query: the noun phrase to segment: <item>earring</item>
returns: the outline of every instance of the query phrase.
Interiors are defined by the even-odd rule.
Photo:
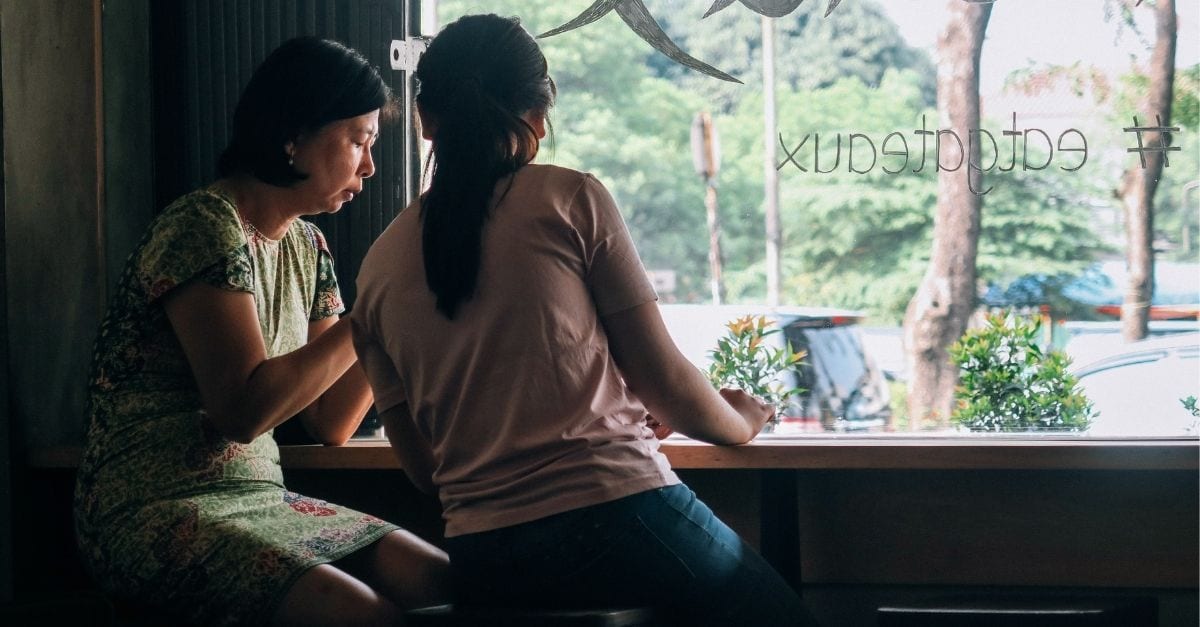
[[[289,154],[288,165],[290,166],[294,166],[294,156],[290,155]]]

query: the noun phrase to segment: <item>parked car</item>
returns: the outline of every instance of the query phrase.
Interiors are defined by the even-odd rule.
[[[1054,326],[1055,346],[1060,346],[1077,364],[1094,361],[1109,355],[1119,352],[1128,345],[1122,337],[1121,321],[1063,321]],[[1183,333],[1200,333],[1200,320],[1150,320],[1147,329],[1149,339]]]
[[[795,351],[805,351],[808,355],[784,378],[783,383],[804,388],[805,392],[779,413],[782,423],[801,423],[803,430],[824,431],[858,430],[886,426],[891,414],[889,388],[882,372],[871,355],[866,351],[858,325],[864,315],[857,311],[814,307],[777,307],[726,305],[661,305],[661,310],[669,332],[685,357],[702,369],[708,369],[710,353],[717,345],[717,340],[726,334],[728,322],[747,315],[764,315],[783,331],[767,338],[780,348],[786,339]]]
[[[1088,431],[1088,435],[1129,437],[1196,436],[1198,431],[1197,419],[1182,405],[1181,400],[1189,396],[1200,396],[1200,332],[1170,334],[1135,342],[1109,346],[1108,354],[1072,364],[1071,370],[1078,378],[1081,389],[1093,403],[1098,415]],[[1077,347],[1077,354],[1092,354],[1095,350],[1085,351]]]

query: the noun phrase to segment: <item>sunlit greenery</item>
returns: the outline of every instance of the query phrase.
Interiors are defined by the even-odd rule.
[[[780,380],[780,374],[796,367],[805,356],[804,351],[794,352],[789,342],[785,341],[783,347],[775,347],[763,342],[765,338],[781,332],[773,323],[764,316],[748,315],[731,321],[726,325],[727,333],[718,339],[716,347],[709,353],[712,360],[706,375],[716,388],[734,388],[743,390],[780,410],[786,406],[789,399],[804,392],[803,388],[784,384]]]
[[[1077,389],[1077,379],[1067,371],[1070,361],[1062,352],[1044,349],[1038,344],[1039,323],[1003,313],[989,315],[983,327],[970,330],[950,348],[951,359],[960,370],[960,379],[952,421],[973,431],[996,432],[1053,431],[1084,431],[1093,418],[1091,402]]]
[[[761,87],[760,20],[752,11],[725,10],[701,21],[707,3],[649,0],[645,3],[676,43],[695,56],[742,79],[743,85],[727,83],[687,70],[662,56],[611,14],[580,29],[541,40],[561,96],[552,114],[556,148],[540,160],[593,172],[610,188],[620,205],[648,269],[675,271],[678,288],[663,301],[706,302],[710,293],[703,182],[693,169],[689,134],[693,118],[700,110],[713,113],[723,158],[717,181],[725,284],[730,302],[761,302],[765,295],[763,91]],[[928,263],[937,180],[930,161],[916,174],[918,154],[912,135],[926,117],[928,128],[937,128],[933,99],[934,67],[926,53],[909,47],[875,1],[859,0],[821,18],[818,3],[805,3],[793,14],[777,20],[778,161],[809,136],[796,159],[809,173],[785,162],[779,170],[784,302],[793,304],[837,306],[866,310],[879,323],[898,323]],[[1004,285],[1034,273],[1064,281],[1080,272],[1104,251],[1091,214],[1097,202],[1112,203],[1112,174],[1096,161],[1077,173],[1059,167],[988,175],[993,190],[985,196],[977,267],[982,284]],[[546,0],[440,0],[441,18],[482,11],[519,16],[530,32],[541,33],[574,18],[589,3]],[[883,158],[867,173],[851,172],[846,153],[850,133],[866,134],[877,146],[891,131],[907,135],[912,159],[903,173],[885,173]],[[1176,170],[1175,155],[1160,197],[1163,227],[1179,233],[1195,212],[1182,210],[1181,177],[1195,170],[1195,155],[1181,156]],[[815,138],[820,135],[822,171],[832,166],[839,133],[844,151],[835,173],[813,172]],[[1192,124],[1194,101],[1177,107],[1182,124]],[[855,170],[868,170],[869,158],[855,154]],[[984,120],[998,137],[1006,120]]]

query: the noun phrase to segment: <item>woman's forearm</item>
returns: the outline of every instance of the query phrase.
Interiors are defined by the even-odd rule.
[[[371,390],[363,369],[356,362],[323,394],[300,415],[309,434],[320,442],[326,445],[342,445],[355,433],[372,402]]]
[[[651,302],[602,318],[613,357],[631,391],[638,396],[651,414],[669,428],[690,437],[715,444],[725,445],[745,443],[755,436],[767,414],[749,406],[741,408],[745,413],[730,405],[711,385],[699,370],[682,356],[667,332],[655,303]]]
[[[732,445],[745,443],[757,434],[744,417],[732,409],[701,373],[689,362],[672,376],[663,380],[643,386],[642,391],[630,386],[654,417],[673,430],[697,440],[720,445]]]
[[[311,325],[309,341],[297,350],[272,358],[267,357],[253,296],[249,293],[228,291],[199,282],[190,282],[167,294],[163,305],[173,329],[185,352],[209,420],[216,429],[230,439],[245,443],[301,412],[340,379],[357,359],[351,342],[349,321],[320,321]]]
[[[236,440],[253,439],[303,411],[331,389],[355,363],[356,359],[350,340],[349,320],[338,322],[304,346],[287,354],[262,361],[251,373],[242,389],[241,400],[237,407],[231,407],[232,419],[241,429],[233,429]]]

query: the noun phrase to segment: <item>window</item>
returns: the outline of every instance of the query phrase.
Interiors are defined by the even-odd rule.
[[[971,431],[953,419],[954,401],[911,402],[917,393],[937,398],[934,371],[955,372],[945,351],[957,328],[948,324],[939,340],[917,335],[940,320],[933,314],[906,324],[906,311],[947,307],[965,325],[978,329],[989,311],[1041,324],[1034,341],[1041,350],[1063,350],[1075,360],[1069,369],[1099,413],[1078,437],[1196,437],[1198,420],[1185,399],[1200,394],[1200,261],[1196,139],[1200,124],[1200,61],[1195,4],[1179,3],[1173,80],[1163,82],[1153,63],[1156,9],[1151,3],[1119,0],[1083,5],[1020,0],[951,4],[906,0],[712,2],[645,0],[623,5],[651,17],[635,32],[614,10],[595,21],[541,40],[560,94],[552,116],[556,142],[539,160],[592,172],[614,192],[665,307],[723,304],[769,313],[796,347],[808,351],[805,369],[793,375],[810,392],[777,431],[965,434]],[[1125,217],[1129,207],[1150,212],[1154,231],[1145,238],[1155,267],[1146,344],[1119,341],[1130,246]],[[518,16],[535,35],[563,26],[593,5],[582,0],[496,0],[485,7],[473,0],[424,1],[425,33],[463,14],[485,11]],[[959,83],[944,82],[939,103],[939,73],[970,58],[970,24],[955,21],[957,53],[939,53],[937,40],[960,10],[988,15],[975,31],[982,44],[977,93]],[[681,323],[673,329],[684,344],[720,334],[720,324]],[[1171,118],[1156,119],[1145,98],[1169,84]],[[935,354],[929,362],[913,361],[906,352],[905,337]],[[1157,179],[1151,207],[1137,205],[1138,188]],[[1134,356],[1152,342],[1164,345],[1153,364]],[[768,237],[771,207],[777,207],[778,240]],[[978,216],[978,242],[969,242],[970,222]],[[774,64],[764,65],[764,50],[772,48]],[[704,346],[688,354],[702,363]],[[1166,166],[1153,176],[1156,157]]]

